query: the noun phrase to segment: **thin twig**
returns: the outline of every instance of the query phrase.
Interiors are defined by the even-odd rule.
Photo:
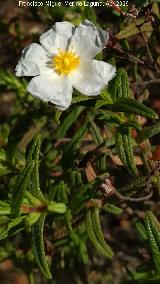
[[[136,87],[140,87],[145,88],[153,84],[160,84],[160,79],[156,79],[158,78],[146,81],[142,82],[144,81],[139,81],[132,84],[136,86]]]
[[[118,7],[115,2],[113,0],[109,0],[106,2],[110,2],[109,3],[113,8],[114,10],[118,12],[123,16],[134,18],[136,18],[137,15],[136,15],[129,13],[126,12],[121,9],[119,5]]]
[[[147,195],[143,197],[137,198],[135,198],[127,197],[123,195],[114,188],[114,192],[115,194],[119,199],[123,201],[127,201],[138,202],[145,201],[151,198],[153,194],[153,192],[151,192]]]
[[[114,56],[124,60],[125,59],[132,62],[143,65],[144,66],[145,66],[153,71],[157,71],[155,72],[160,73],[160,71],[156,69],[155,68],[154,66],[149,64],[133,55],[134,54],[127,53],[129,52],[124,52],[123,49],[122,49],[118,46],[113,46],[112,48],[117,51],[124,55],[123,57],[121,56]]]
[[[143,96],[144,92],[145,89],[151,85],[158,84],[160,84],[160,79],[151,79],[153,80],[143,81],[137,81],[131,84],[133,89],[135,93],[137,93],[138,98],[140,102],[144,102],[142,101],[146,99],[146,96]],[[148,94],[147,97],[149,94],[148,92]]]
[[[134,18],[134,22],[140,33],[144,41],[148,54],[150,61],[154,66],[156,70],[157,72],[158,70],[158,69],[153,57],[151,52],[150,49],[147,39],[145,35],[140,26],[136,24],[136,20]]]
[[[52,240],[56,241],[64,238],[68,236],[69,234],[70,233],[68,227],[67,229],[67,225],[66,227],[65,225],[59,229],[57,229],[53,232],[52,239]],[[84,214],[81,214],[81,215],[74,217],[71,221],[71,223],[74,228],[78,228],[82,225],[84,217]]]
[[[116,195],[121,201],[126,201],[139,202],[144,201],[150,199],[153,193],[154,192],[150,192],[151,188],[152,188],[151,177],[149,176],[146,180],[145,184],[146,186],[146,192],[149,193],[149,194],[143,197],[137,198],[133,198],[126,196],[123,195],[118,191],[116,189],[112,184],[111,180],[107,177],[106,177],[101,185],[101,189],[103,190],[103,196],[105,196],[105,199],[109,197],[110,196]]]

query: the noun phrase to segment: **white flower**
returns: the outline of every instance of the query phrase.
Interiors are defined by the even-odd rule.
[[[63,110],[71,106],[73,87],[86,96],[97,96],[101,91],[115,75],[116,69],[114,66],[102,61],[98,61],[93,59],[104,47],[108,40],[108,32],[101,29],[97,29],[91,22],[87,21],[77,27],[66,21],[62,22],[58,22],[48,31],[43,34],[40,38],[40,44],[33,43],[24,49],[20,59],[16,68],[16,76],[34,76],[27,87],[28,92],[44,101],[50,102],[56,105],[59,109]]]

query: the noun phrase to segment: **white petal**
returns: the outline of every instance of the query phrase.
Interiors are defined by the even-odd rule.
[[[75,28],[75,26],[71,23],[67,21],[62,21],[64,22],[56,22],[55,27],[55,29],[58,34],[59,35],[64,36],[68,38],[70,38],[72,35],[73,31]]]
[[[116,74],[116,67],[110,64],[103,61],[93,60],[92,59],[92,64],[93,68],[99,75],[104,82],[106,86],[107,84],[108,86],[108,82],[113,79],[113,78]]]
[[[72,97],[72,86],[69,81],[67,77],[59,76],[51,71],[49,71],[45,73],[33,78],[30,82],[27,88],[27,91],[31,93],[32,95],[41,99],[44,101],[54,103],[59,109],[63,110],[67,108],[68,108],[71,103]]]
[[[35,76],[40,74],[40,70],[44,67],[46,62],[50,59],[49,58],[46,52],[43,48],[43,47],[38,44],[34,43],[23,49],[21,57],[16,67],[16,76]]]
[[[93,61],[89,61],[82,65],[81,66],[78,71],[74,73],[74,76],[72,76],[72,83],[75,88],[76,89],[83,94],[87,96],[94,96],[100,94],[101,90],[105,87],[106,87],[109,81],[115,76],[116,68],[113,66],[109,64],[102,61],[92,60]]]
[[[108,32],[101,29],[99,29],[93,25],[94,24],[88,21],[83,22],[85,23],[79,25],[75,30],[70,42],[69,49],[72,50],[78,54],[81,58],[90,59],[95,57],[97,53],[98,53],[104,48],[108,41],[109,36]]]
[[[60,48],[61,49],[66,50],[68,46],[68,42],[71,36],[74,29],[74,25],[66,21],[62,22],[58,22],[49,30],[43,34],[42,35],[40,38],[40,42],[44,48],[48,51],[50,55],[53,55],[58,53],[58,49]]]
[[[95,57],[95,55],[99,53],[102,50],[98,47],[97,47],[93,41],[93,38],[89,35],[90,36],[86,36],[80,35],[82,36],[73,36],[73,37],[69,46],[69,50],[73,51],[74,52],[79,56],[81,60],[91,59]]]
[[[81,23],[77,29],[76,28],[76,32],[80,33],[78,34],[80,35],[90,35],[88,34],[89,30],[90,32],[94,31],[96,38],[96,43],[99,48],[103,49],[107,43],[109,38],[109,34],[108,31],[104,30],[99,28],[99,29],[91,22],[89,20],[85,20],[82,24]]]

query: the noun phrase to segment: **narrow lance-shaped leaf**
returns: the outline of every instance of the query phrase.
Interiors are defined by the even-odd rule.
[[[11,205],[5,202],[0,200],[0,215],[4,215],[11,214]]]
[[[135,120],[129,120],[125,123],[121,124],[121,127],[127,128],[131,127],[137,129],[135,130],[141,131],[142,129],[141,125]]]
[[[96,234],[93,228],[92,217],[91,210],[88,210],[86,213],[85,220],[86,230],[89,238],[92,243],[99,253],[100,253],[107,258],[113,258],[111,257],[114,256],[107,252],[97,238]]]
[[[45,218],[46,218],[46,213],[42,213],[37,222],[32,227],[32,245],[33,253],[35,257],[36,261],[44,275],[49,279],[52,279],[52,276],[50,271],[48,265],[45,254],[44,243],[43,234]]]
[[[63,182],[65,181],[60,181],[60,184],[59,182],[58,187],[56,199],[58,202],[62,202],[66,204],[68,203],[68,199],[66,191],[67,189],[67,185]]]
[[[136,174],[137,174],[137,169],[135,164],[133,151],[132,144],[132,138],[130,135],[129,131],[118,131],[116,135],[116,146],[117,152],[121,160],[124,165],[131,173]]]
[[[25,215],[21,216],[17,217],[19,218],[12,219],[10,223],[8,225],[8,235],[11,236],[17,235],[19,232],[25,229],[24,221],[26,217]]]
[[[116,77],[110,82],[108,90],[112,97],[113,101],[118,101],[116,100],[120,99],[130,98],[130,91],[128,79],[128,75],[125,69],[124,68],[120,68],[117,73]]]
[[[99,208],[97,207],[96,207],[92,209],[92,222],[95,233],[99,242],[103,247],[108,254],[109,254],[112,258],[114,254],[112,250],[108,244],[106,242],[104,238],[104,235],[101,228],[99,212]]]
[[[33,138],[35,139],[33,139],[29,148],[26,155],[26,160],[27,162],[31,162],[34,158],[33,155],[34,157],[34,153],[36,149],[36,147],[39,142],[39,137],[37,136],[35,137]]]
[[[30,161],[30,163],[27,163],[25,167],[19,174],[17,178],[15,188],[19,188],[19,187],[27,173],[29,165],[34,163],[32,162],[34,161]],[[16,190],[15,191],[16,193]]]
[[[91,124],[91,130],[93,137],[94,140],[97,145],[101,144],[102,142],[103,144],[103,138],[99,129],[93,120],[93,119],[90,115],[89,120]]]
[[[88,121],[86,121],[82,127],[80,127],[69,143],[67,145],[65,149],[65,153],[66,152],[72,151],[79,147],[79,145],[83,137],[88,129]]]
[[[42,193],[40,188],[39,175],[39,159],[40,149],[40,145],[41,143],[39,138],[38,137],[36,142],[35,149],[35,150],[33,154],[33,160],[35,161],[32,175],[33,192],[33,195],[37,198],[43,201],[44,201],[44,197]]]
[[[155,135],[159,134],[160,132],[160,123],[156,123],[158,124],[152,125],[154,126],[144,127],[142,132],[139,135],[137,139],[138,143],[140,143],[147,139],[149,139]]]
[[[8,138],[8,143],[7,148],[8,154],[12,159],[18,145],[19,149],[24,150],[26,147],[31,141],[36,134],[39,133],[40,129],[43,127],[46,122],[46,116],[42,115],[42,112],[40,115],[39,110],[35,110],[33,111],[27,111],[27,113],[22,116],[17,114],[17,119],[19,116],[19,118],[15,126],[11,131]]]
[[[17,187],[16,185],[15,191],[12,198],[12,205],[13,203],[12,211],[14,216],[17,217],[18,217],[20,213],[21,205],[23,201],[29,180],[31,176],[32,171],[33,171],[34,164],[33,160],[32,162],[30,162],[22,172],[18,178]],[[20,179],[20,183],[19,181]]]
[[[147,241],[148,239],[147,232],[145,226],[138,220],[137,220],[134,222],[137,230],[139,234],[142,239],[142,240]]]
[[[128,165],[130,170],[134,173],[136,174],[138,173],[137,170],[134,159],[134,156],[132,144],[132,138],[129,132],[123,135],[123,143],[126,155],[127,161],[127,165]]]
[[[104,140],[103,138],[100,130],[93,120],[94,119],[90,116],[89,115],[89,120],[91,124],[91,128],[90,129],[93,136],[93,139],[97,145],[101,144],[105,141]],[[101,171],[105,171],[106,167],[106,157],[104,154],[103,157],[100,159],[99,163],[99,167]]]
[[[39,218],[41,213],[37,212],[33,212],[29,214],[28,214],[25,219],[25,227],[26,231],[30,232],[28,231],[30,231],[32,226],[36,223]]]
[[[160,224],[158,220],[154,214],[150,211],[149,210],[146,214],[146,215],[149,220],[151,228],[155,238],[158,245],[160,251]]]
[[[63,122],[59,127],[56,133],[56,138],[59,139],[64,137],[67,131],[71,126],[77,119],[79,115],[80,115],[84,108],[85,107],[76,107],[71,111],[70,111],[68,115],[65,118]]]
[[[136,188],[143,188],[146,184],[146,182],[148,178],[147,176],[140,176],[142,177],[135,178],[130,181],[130,183],[125,184],[122,186],[118,188],[118,191],[122,193],[126,193],[128,194],[135,191]]]
[[[117,215],[119,215],[123,213],[123,209],[114,205],[115,204],[107,204],[101,208],[103,209],[103,210],[110,213]]]
[[[116,147],[118,155],[119,156],[121,160],[124,165],[127,165],[127,160],[125,151],[123,143],[123,137],[120,132],[117,132],[116,134],[116,138],[115,143],[116,141]]]
[[[143,116],[147,118],[156,119],[158,118],[157,114],[150,108],[139,102],[133,99],[127,98],[129,99],[122,99],[117,101],[113,104],[103,106],[102,109],[112,110],[114,112],[121,112],[134,114]]]
[[[145,222],[146,227],[149,241],[150,246],[152,253],[153,259],[156,267],[159,272],[160,272],[160,252],[159,247],[157,243],[156,239],[153,232],[151,224],[150,219],[148,216],[148,213],[147,213],[144,220]]]
[[[24,214],[23,216],[21,216],[17,218],[13,219],[9,219],[9,218],[5,220],[4,220],[3,224],[1,221],[0,224],[0,240],[2,240],[8,237],[8,236],[12,236],[17,234],[18,233],[22,230],[24,229],[24,224],[23,222],[25,218]]]

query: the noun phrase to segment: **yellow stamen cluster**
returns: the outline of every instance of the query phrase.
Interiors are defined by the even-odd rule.
[[[80,58],[74,52],[70,51],[64,51],[60,49],[58,53],[54,58],[53,56],[53,66],[56,72],[60,75],[67,75],[71,73],[80,63]]]

